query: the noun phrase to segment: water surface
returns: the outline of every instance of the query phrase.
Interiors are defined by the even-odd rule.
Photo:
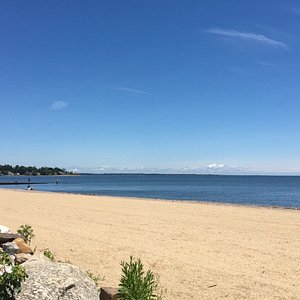
[[[154,175],[132,174],[103,174],[99,175],[63,176],[38,176],[30,177],[31,183],[35,182],[44,183],[39,185],[31,184],[37,190],[46,191],[102,195],[135,197],[180,200],[203,201],[222,202],[240,204],[267,206],[274,206],[295,207],[300,208],[300,176],[224,176],[220,175],[216,176],[212,175]],[[29,177],[23,176],[0,176],[0,182],[16,181],[21,182],[27,182]],[[13,185],[9,186],[3,185],[1,187],[8,188],[27,189],[27,185]],[[56,184],[57,177],[59,182]]]

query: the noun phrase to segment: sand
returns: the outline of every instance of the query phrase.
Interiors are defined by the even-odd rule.
[[[155,273],[159,274],[161,283],[167,290],[166,299],[264,299],[300,299],[300,210],[293,210],[200,203],[178,202],[79,195],[10,190],[0,189],[0,223],[15,230],[22,224],[28,223],[33,226],[36,236],[33,242],[39,249],[49,248],[54,252],[57,259],[69,261],[85,270],[90,270],[102,278],[101,286],[117,286],[121,273],[120,261],[129,259],[130,254],[141,258],[147,268],[151,268]]]

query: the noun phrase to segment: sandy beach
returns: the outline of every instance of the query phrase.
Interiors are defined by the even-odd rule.
[[[15,230],[22,224],[30,224],[33,228],[36,236],[32,244],[40,249],[50,248],[57,259],[70,261],[84,270],[89,270],[103,278],[102,286],[117,286],[121,273],[120,261],[129,259],[130,254],[141,258],[147,268],[151,268],[156,273],[160,275],[161,283],[167,290],[166,300],[177,299],[300,299],[300,210],[266,208],[213,204],[134,199],[116,197],[94,196],[6,190],[0,189],[1,224]]]

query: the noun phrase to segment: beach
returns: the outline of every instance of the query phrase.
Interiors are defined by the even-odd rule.
[[[161,285],[168,290],[165,299],[250,299],[300,299],[300,210],[261,207],[239,206],[223,204],[152,200],[102,196],[95,196],[0,189],[1,224],[7,226],[14,232],[21,224],[31,224],[36,236],[31,245],[40,249],[49,248],[58,260],[69,261],[83,270],[89,270],[102,278],[100,285],[117,287],[121,274],[120,262],[124,260],[128,261],[130,256],[140,257],[146,268],[150,268],[160,276]]]

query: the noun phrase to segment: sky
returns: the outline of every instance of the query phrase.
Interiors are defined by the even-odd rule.
[[[56,166],[83,172],[205,173],[232,174],[300,174],[300,2],[289,0],[202,0],[171,0],[124,0],[96,1],[63,0],[41,1],[6,0],[0,2],[0,142],[0,164],[47,166]]]

